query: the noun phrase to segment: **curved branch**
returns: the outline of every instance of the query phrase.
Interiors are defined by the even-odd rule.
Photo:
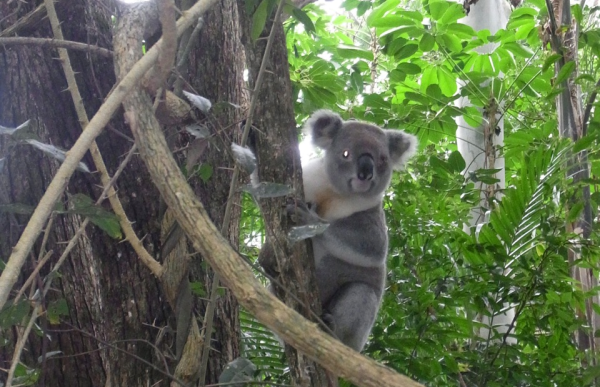
[[[3,48],[10,46],[37,46],[55,48],[62,48],[81,51],[91,52],[107,58],[112,58],[113,52],[110,50],[93,45],[72,41],[47,38],[23,37],[0,37],[0,46]]]
[[[80,161],[88,149],[126,97],[139,82],[146,72],[150,70],[157,60],[163,40],[159,40],[136,64],[116,86],[104,103],[99,109],[71,149],[37,206],[15,247],[0,277],[0,309],[5,305],[11,290],[17,279],[28,253],[31,249],[46,220],[54,209],[54,204],[62,194],[71,176],[75,171]],[[177,21],[177,31],[178,37],[196,21],[198,17],[207,11],[218,0],[200,0]]]

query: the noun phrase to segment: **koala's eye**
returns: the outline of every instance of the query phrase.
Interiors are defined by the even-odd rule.
[[[344,158],[348,158],[350,154],[349,150],[344,150],[342,154]]]

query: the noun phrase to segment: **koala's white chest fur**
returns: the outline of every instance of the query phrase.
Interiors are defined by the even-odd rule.
[[[381,204],[383,195],[376,195],[368,198],[360,195],[340,195],[334,188],[327,174],[323,158],[319,158],[311,160],[303,166],[303,174],[305,201],[312,204],[316,207],[316,211],[319,217],[329,222],[347,217],[355,213],[367,210]]]

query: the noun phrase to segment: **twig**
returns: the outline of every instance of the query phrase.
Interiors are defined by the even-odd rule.
[[[251,102],[240,144],[243,148],[246,145],[252,123],[254,111],[258,101],[258,97],[270,51],[273,44],[276,26],[283,8],[284,1],[280,1],[277,9],[275,13],[274,19],[265,49],[260,67],[255,84]],[[203,351],[201,360],[200,381],[204,381],[207,369],[208,358],[210,349],[210,341],[216,305],[216,300],[220,279],[219,273],[215,272],[211,286],[210,300],[207,307],[204,320],[206,325],[205,330],[205,337]],[[221,234],[225,235],[230,223],[233,204],[233,198],[237,190],[237,186],[240,170],[240,165],[236,163],[233,172],[221,230]]]
[[[109,193],[108,197],[112,208],[119,220],[120,225],[127,239],[144,264],[151,270],[154,275],[159,276],[162,270],[160,265],[146,250],[133,229],[129,220],[115,191],[109,183],[110,177],[105,164],[103,158],[95,141],[91,145],[90,150],[95,166],[100,173],[100,177],[103,185],[109,187]],[[83,104],[83,99],[81,95],[75,79],[75,75],[66,49],[60,48],[58,50],[70,93],[75,106],[76,111],[79,121],[84,129],[89,124],[89,120]],[[64,39],[54,4],[54,0],[45,0],[47,12],[51,23],[54,35],[59,41]]]
[[[45,4],[42,3],[34,10],[24,16],[12,25],[4,30],[0,31],[0,37],[4,36],[8,36],[20,32],[24,28],[35,25],[42,20],[46,13]]]
[[[26,290],[36,277],[41,269],[52,255],[53,251],[52,250],[47,252],[45,256],[39,261],[35,268],[21,288],[14,299],[14,304],[16,304]]]
[[[164,41],[158,61],[154,76],[153,75],[150,88],[154,90],[164,85],[164,83],[168,78],[174,65],[177,49],[177,35],[175,13],[175,5],[173,0],[158,0],[159,17],[162,28],[162,38]]]
[[[23,331],[17,342],[13,356],[7,378],[6,383],[6,387],[11,387],[17,365],[20,363],[19,359],[20,359],[24,346],[27,341],[27,338],[38,316],[38,314],[41,308],[41,303],[37,302],[35,306],[30,319],[27,325]]]
[[[107,58],[112,58],[113,52],[107,49],[96,46],[78,42],[46,38],[22,37],[0,37],[0,46],[16,46],[20,45],[49,47],[54,48],[63,48],[94,53]]]
[[[584,114],[583,121],[582,133],[582,137],[587,135],[588,124],[589,118],[590,120],[591,111],[595,102],[598,93],[598,89],[600,86],[600,81],[599,79],[595,86],[594,91],[589,95]]]
[[[89,217],[86,217],[75,234],[71,239],[62,254],[57,261],[51,272],[49,273],[48,278],[44,287],[43,294],[45,296],[51,286],[52,280],[70,253],[85,230],[90,221]],[[104,187],[103,191],[95,204],[98,205],[105,199],[107,194],[111,189],[119,176],[131,159],[137,148],[138,147],[134,144],[126,157],[120,165],[115,174],[107,186]]]
[[[163,40],[159,40],[136,64],[122,79],[99,109],[78,139],[70,150],[37,206],[13,250],[0,277],[0,310],[5,304],[12,287],[18,278],[25,259],[32,247],[45,221],[54,209],[54,203],[58,200],[85,153],[132,89],[138,85],[139,81],[157,60]],[[201,15],[209,9],[218,0],[200,0],[177,21],[177,31],[179,36]]]

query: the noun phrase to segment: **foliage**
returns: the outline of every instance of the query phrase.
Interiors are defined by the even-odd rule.
[[[578,71],[577,84],[582,87],[584,109],[587,96],[595,90],[600,52],[600,29],[596,26],[597,9],[571,7],[580,27],[580,69],[569,61],[556,76],[552,70],[559,57],[551,52],[544,28],[548,14],[544,0],[529,0],[513,12],[506,28],[493,35],[488,31],[477,32],[459,21],[465,15],[461,4],[442,0],[405,1],[401,0],[366,1],[346,0],[342,5],[346,13],[333,16],[313,4],[304,8],[312,23],[297,17],[286,21],[291,76],[299,122],[316,109],[329,108],[347,117],[366,120],[388,128],[401,128],[420,136],[421,151],[405,172],[396,178],[385,202],[390,236],[388,287],[366,354],[429,386],[592,386],[598,370],[594,367],[586,368],[593,354],[579,348],[575,336],[584,323],[585,300],[589,297],[570,276],[572,264],[598,269],[598,226],[588,241],[565,231],[567,223],[576,218],[583,206],[578,191],[582,184],[591,185],[594,214],[600,201],[595,178],[600,170],[598,155],[600,118],[592,108],[587,136],[574,145],[559,139],[555,103],[563,79]],[[467,234],[462,227],[479,195],[474,184],[477,180],[491,183],[494,170],[479,170],[462,177],[465,164],[456,147],[456,117],[463,116],[472,127],[483,123],[483,111],[492,105],[499,106],[505,120],[506,189],[501,203],[490,203],[489,222]],[[493,330],[486,339],[475,334],[482,326],[478,316],[500,313],[509,304],[516,308],[516,320],[508,335],[518,343],[510,345],[507,338]],[[586,150],[590,158],[592,178],[575,185],[568,173],[569,153]],[[582,260],[570,263],[567,259],[568,249],[580,250]],[[473,105],[459,109],[454,102],[467,96]],[[479,54],[475,49],[492,44],[495,48],[491,54]]]

